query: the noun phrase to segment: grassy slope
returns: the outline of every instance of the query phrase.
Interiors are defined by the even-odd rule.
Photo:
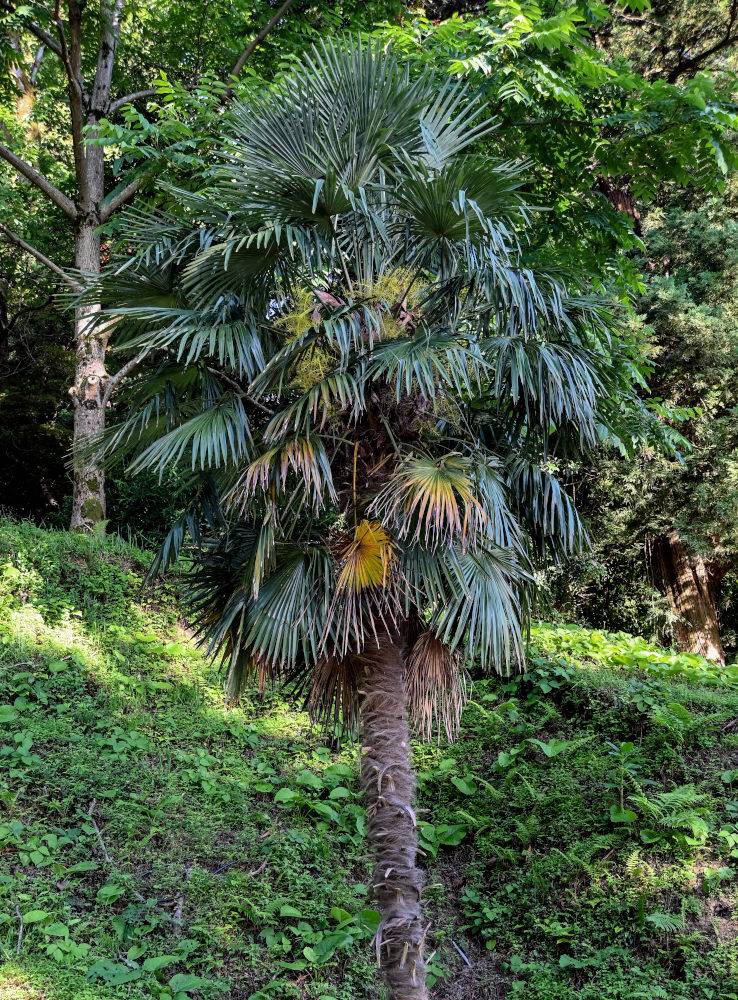
[[[362,811],[354,795],[355,748],[331,749],[304,716],[273,696],[227,710],[219,682],[179,626],[174,582],[142,594],[140,554],[121,545],[0,523],[0,944],[0,1000],[83,1000],[116,998],[301,997],[307,1000],[359,1000],[380,995],[369,948],[375,917],[366,899],[367,864]],[[528,1000],[727,1000],[738,997],[735,860],[738,846],[738,692],[731,670],[719,676],[695,662],[658,655],[638,642],[540,626],[534,638],[539,649],[527,678],[477,684],[458,745],[417,748],[428,881],[427,899],[434,928],[436,998],[524,997]],[[26,917],[20,953],[18,912]]]

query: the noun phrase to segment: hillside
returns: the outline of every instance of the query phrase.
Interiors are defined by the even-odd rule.
[[[353,1000],[382,996],[369,945],[378,919],[368,900],[364,816],[354,788],[357,752],[312,729],[306,715],[272,693],[228,708],[219,678],[188,638],[177,606],[177,578],[141,590],[147,557],[125,544],[0,522],[0,946],[0,1000],[190,1000],[291,998]],[[477,681],[457,745],[417,746],[428,901],[436,950],[431,966],[437,1000],[519,997],[528,1000],[733,1000],[738,997],[738,889],[738,669],[715,670],[696,657],[670,655],[633,638],[539,624],[533,629],[530,668],[524,677]]]

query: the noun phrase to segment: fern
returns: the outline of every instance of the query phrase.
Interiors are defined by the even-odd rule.
[[[637,879],[646,882],[654,878],[655,874],[654,870],[650,864],[641,857],[640,849],[635,849],[629,856],[626,862],[626,870],[628,874],[632,879]]]
[[[646,916],[646,921],[658,930],[664,933],[670,934],[684,929],[684,918],[682,914],[671,914],[660,911],[656,911]]]
[[[627,994],[627,1000],[670,1000],[669,994],[661,987],[657,985],[651,985],[646,989],[633,992]]]

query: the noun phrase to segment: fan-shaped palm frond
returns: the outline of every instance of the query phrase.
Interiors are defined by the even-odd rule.
[[[372,503],[371,509],[391,524],[398,537],[405,541],[422,543],[426,547],[459,544],[464,548],[473,539],[486,532],[487,514],[482,504],[475,494],[472,465],[470,460],[459,454],[452,453],[436,458],[425,455],[412,455],[399,465],[392,478]]]
[[[377,522],[362,520],[356,527],[353,533],[342,535],[336,546],[336,556],[340,569],[336,583],[337,591],[358,594],[368,590],[385,587],[390,577],[392,566],[396,558],[393,544],[385,529]]]
[[[314,435],[298,435],[271,448],[259,455],[247,468],[231,492],[229,499],[244,513],[253,494],[260,493],[275,499],[278,492],[285,493],[288,475],[291,471],[297,476],[303,489],[307,492],[314,507],[320,508],[329,500],[337,500],[330,464],[322,439]]]
[[[519,408],[522,412],[519,419],[526,425],[546,429],[566,423],[576,427],[584,443],[591,445],[597,442],[598,400],[607,396],[608,391],[602,379],[602,366],[587,347],[542,340],[504,337],[491,339],[484,346],[484,356],[495,376],[489,387],[494,399],[509,401],[514,409]]]
[[[364,519],[356,525],[352,532],[340,532],[331,542],[337,570],[335,590],[326,619],[322,639],[323,648],[344,657],[353,652],[362,653],[368,641],[377,640],[378,632],[396,626],[400,609],[398,567],[395,545],[383,526],[377,522]]]
[[[276,569],[263,580],[258,595],[249,605],[245,613],[243,643],[259,658],[263,658],[283,670],[288,671],[299,662],[316,662],[321,654],[320,640],[328,614],[331,593],[335,593],[335,577],[329,554],[321,547],[311,546],[304,549],[288,546],[278,559]]]
[[[364,382],[385,380],[394,387],[396,400],[412,395],[417,390],[425,399],[435,402],[441,397],[461,398],[474,396],[485,383],[487,364],[476,347],[457,334],[444,332],[432,333],[425,325],[411,337],[392,340],[375,346],[362,373]]]
[[[252,441],[249,423],[242,400],[233,396],[226,396],[157,438],[136,456],[132,464],[132,472],[149,467],[161,472],[169,466],[176,465],[189,450],[191,456],[191,468],[211,469],[239,463],[248,457]]]
[[[539,554],[549,553],[558,556],[568,556],[582,550],[588,541],[588,535],[573,502],[554,474],[545,468],[521,456],[517,456],[509,463],[508,472],[516,506],[528,526],[529,532]]]
[[[490,547],[458,554],[454,569],[464,586],[465,593],[459,588],[457,596],[444,607],[436,610],[431,619],[434,630],[453,648],[463,647],[467,662],[478,662],[482,669],[509,668],[523,663],[522,629],[526,618],[526,588],[530,589],[532,580],[504,550]]]

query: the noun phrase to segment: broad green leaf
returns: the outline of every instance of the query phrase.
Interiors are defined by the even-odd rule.
[[[204,987],[213,985],[213,980],[208,979],[192,974],[178,974],[169,980],[169,985],[173,992],[187,992]]]
[[[464,778],[460,778],[453,776],[451,780],[453,784],[463,795],[468,796],[474,795],[476,791],[476,786],[472,779]]]
[[[618,804],[610,806],[610,818],[613,823],[622,823],[629,824],[636,821],[638,817],[634,811],[626,808],[621,808]]]
[[[143,971],[156,971],[181,960],[179,956],[171,955],[162,955],[160,956],[153,956],[145,960],[143,964]]]
[[[296,799],[302,799],[302,794],[294,789],[282,788],[276,793],[274,800],[276,803],[293,801]]]

